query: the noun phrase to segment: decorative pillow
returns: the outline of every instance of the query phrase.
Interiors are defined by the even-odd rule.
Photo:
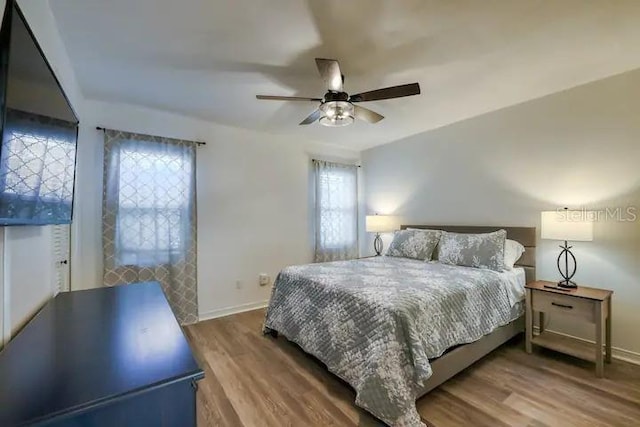
[[[515,264],[521,256],[525,251],[525,247],[517,241],[506,239],[505,243],[504,258],[504,268],[507,270],[513,270]]]
[[[421,260],[430,260],[436,246],[440,238],[441,232],[436,230],[401,230],[394,233],[394,237],[386,253],[386,256],[411,258]]]
[[[414,230],[426,232],[437,233],[438,235],[438,243],[443,232],[442,230],[438,230],[421,228],[415,228],[407,227],[406,230]],[[426,260],[427,261],[437,261],[438,249],[437,244],[436,247],[432,252],[431,258]]]
[[[495,232],[479,234],[465,234],[459,233],[443,232],[439,244],[438,258],[441,263],[447,264],[489,269],[497,271],[504,271],[504,254],[506,235],[506,230],[499,230]]]

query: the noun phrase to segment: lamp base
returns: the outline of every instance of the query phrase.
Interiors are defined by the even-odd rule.
[[[379,233],[377,233],[375,238],[374,241],[374,249],[376,253],[375,256],[380,256],[382,252],[383,246],[383,242],[381,237]]]
[[[577,284],[570,279],[575,275],[577,267],[577,262],[575,257],[571,251],[572,246],[568,246],[568,244],[566,240],[563,246],[559,246],[562,250],[559,255],[557,259],[557,263],[558,269],[563,280],[559,281],[557,284],[558,288],[573,289],[577,288]],[[570,272],[569,265],[569,259],[572,259],[573,268]],[[561,260],[564,254],[564,272],[561,264]]]
[[[562,280],[557,283],[558,288],[559,287],[569,289],[574,289],[578,287],[576,283],[570,280]]]

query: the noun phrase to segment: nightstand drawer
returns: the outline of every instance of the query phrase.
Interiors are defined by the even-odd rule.
[[[532,307],[534,311],[538,311],[546,313],[550,313],[565,314],[579,317],[594,324],[595,322],[595,301],[587,299],[541,291],[532,291]]]

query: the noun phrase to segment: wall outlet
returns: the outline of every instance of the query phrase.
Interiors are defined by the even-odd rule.
[[[242,289],[242,281],[240,280],[236,280],[236,289]]]
[[[271,280],[269,275],[265,273],[261,273],[259,276],[259,285],[262,286],[266,286],[270,285]]]

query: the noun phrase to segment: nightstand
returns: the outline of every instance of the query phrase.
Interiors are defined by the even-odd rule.
[[[538,281],[526,284],[526,353],[532,353],[532,345],[536,345],[568,354],[580,358],[596,362],[596,377],[602,377],[604,373],[604,362],[611,363],[611,301],[613,291],[581,286],[575,289],[565,290],[546,288],[545,286],[554,286],[554,282]],[[588,343],[545,331],[545,314],[559,314],[568,315],[583,322],[595,325],[595,348]],[[533,323],[534,312],[539,312],[539,334],[534,334]]]

